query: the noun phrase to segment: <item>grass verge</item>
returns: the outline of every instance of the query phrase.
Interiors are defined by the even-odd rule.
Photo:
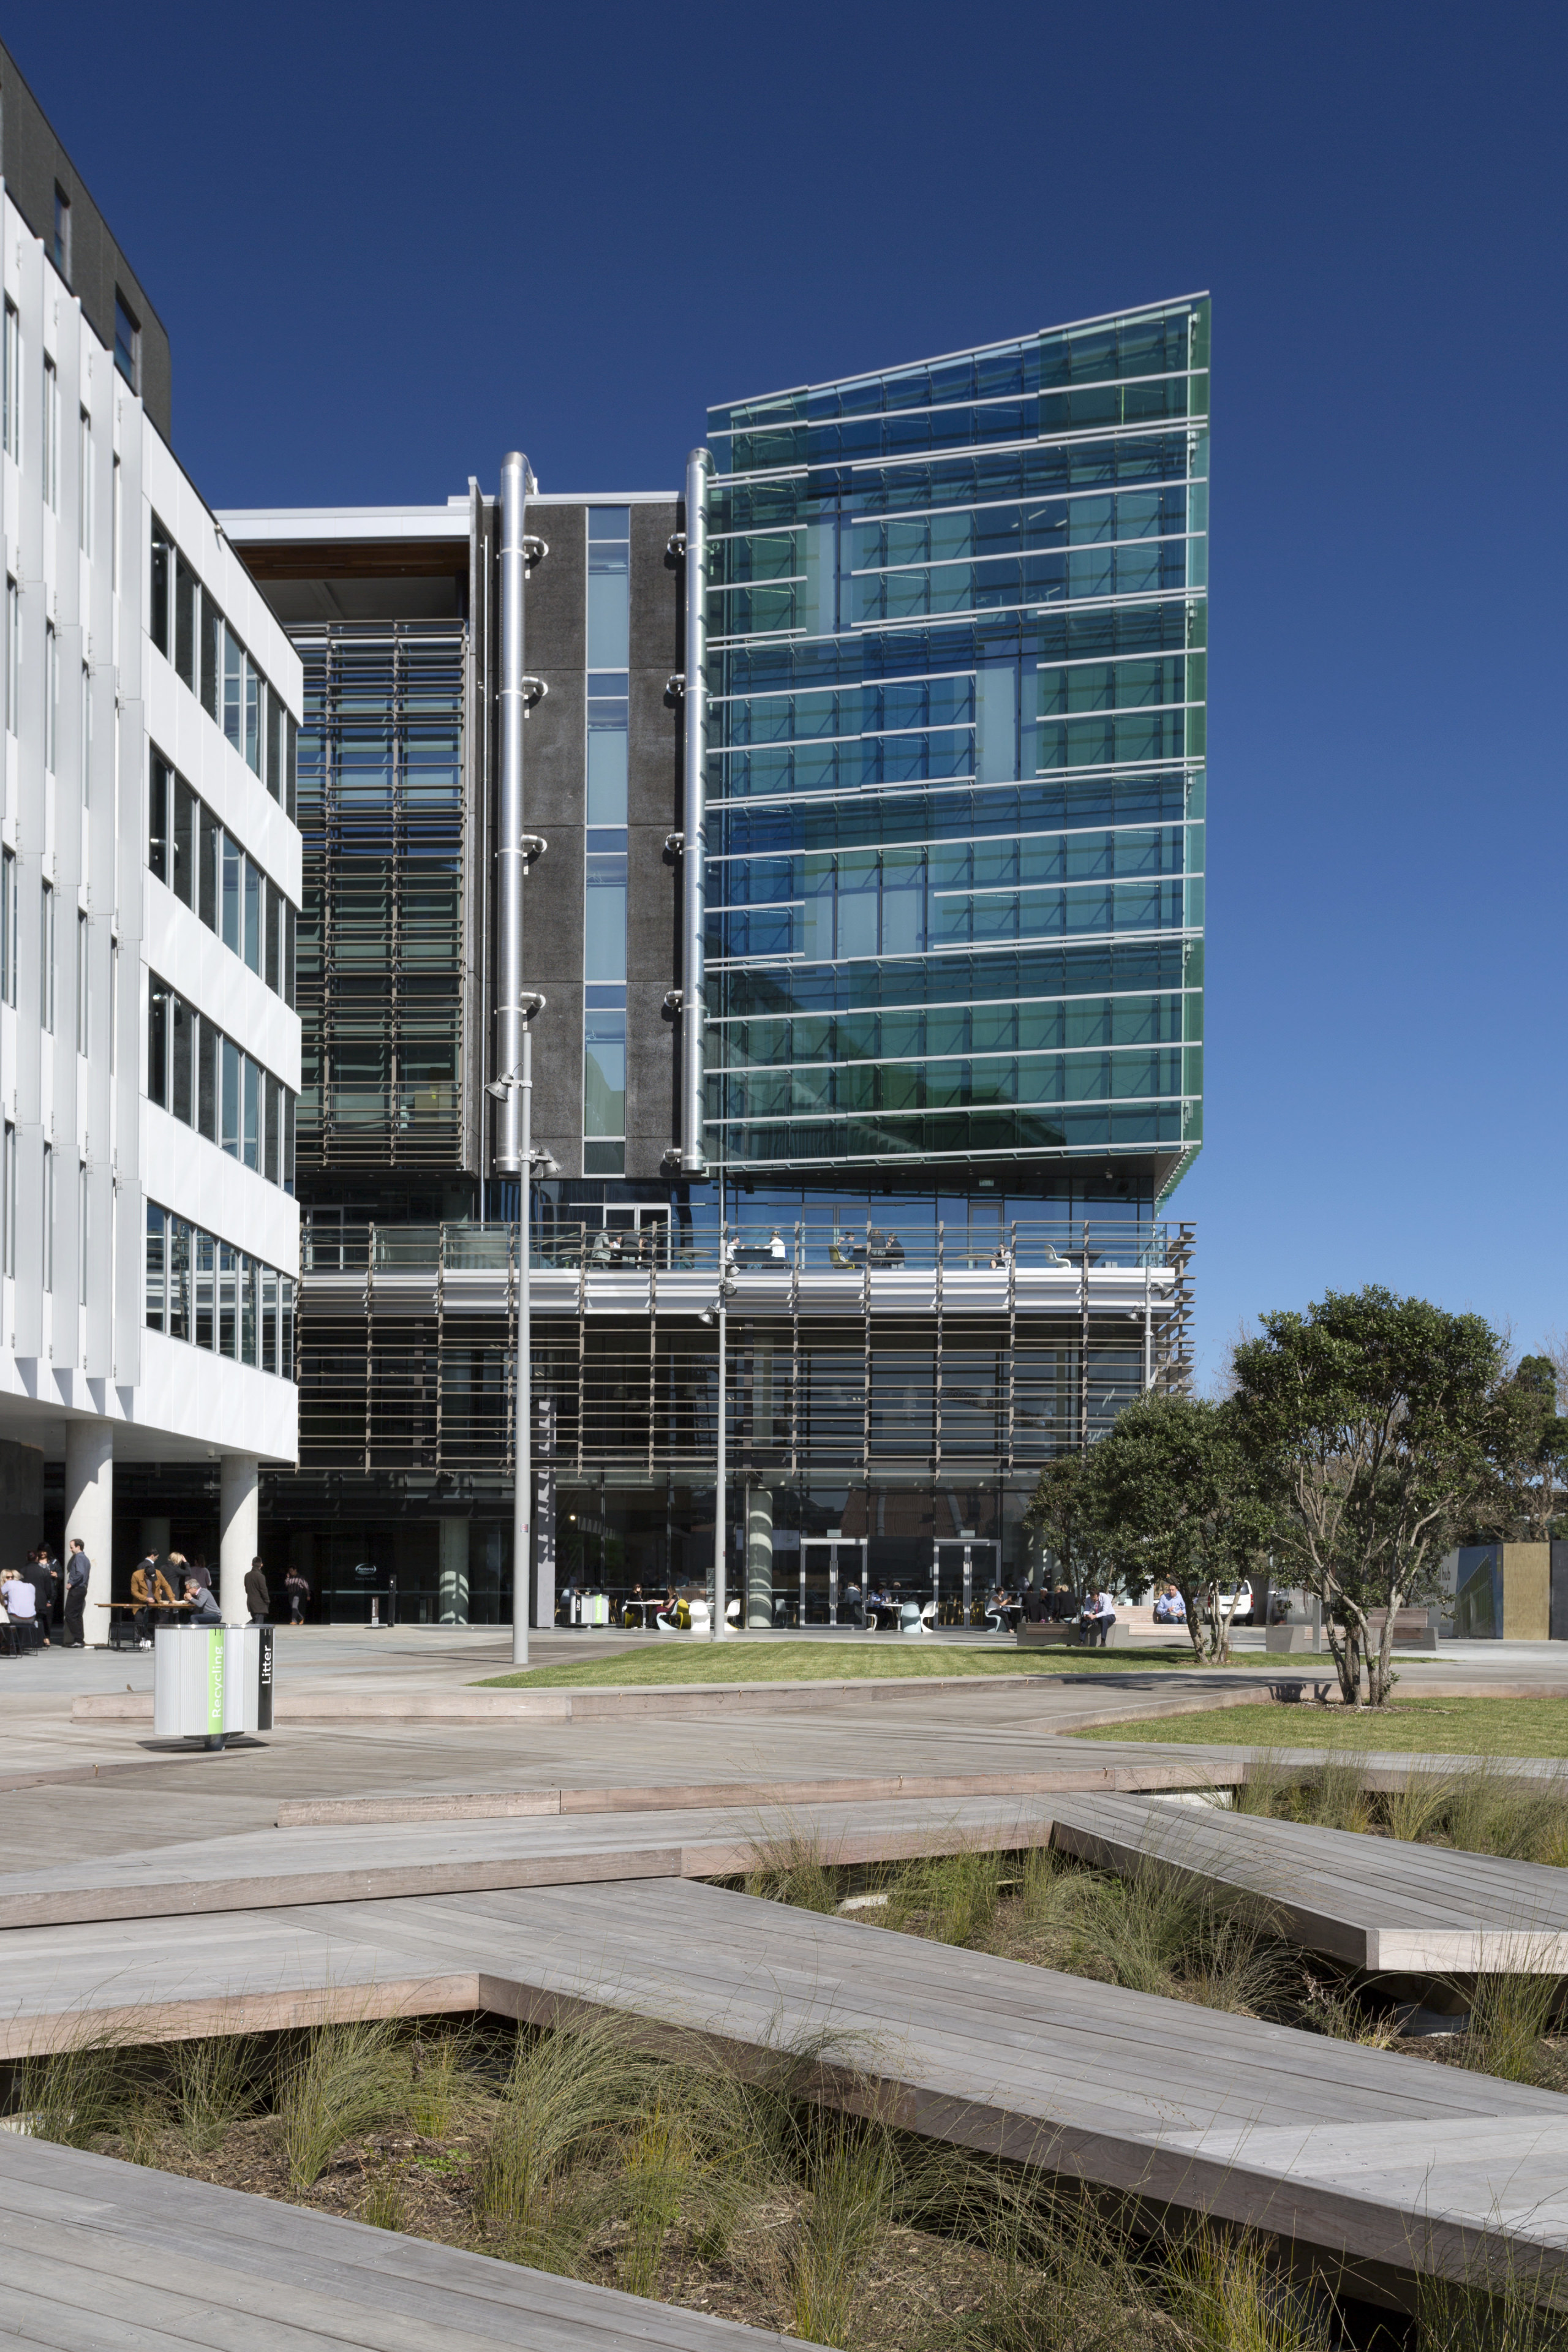
[[[1229,1706],[1219,1719],[1200,1712],[1173,1718],[1133,1719],[1068,1736],[1101,1739],[1137,1739],[1205,1746],[1333,1748],[1492,1757],[1568,1757],[1568,1696],[1532,1697],[1399,1697],[1384,1709],[1360,1711],[1306,1703],[1289,1706],[1271,1701]]]
[[[658,1685],[676,1684],[811,1681],[843,1682],[859,1679],[956,1677],[1004,1675],[1050,1677],[1180,1670],[1225,1674],[1228,1669],[1198,1669],[1189,1645],[1149,1651],[1019,1651],[1010,1643],[985,1649],[965,1643],[906,1640],[895,1635],[799,1642],[737,1639],[720,1643],[688,1635],[570,1664],[543,1665],[483,1680],[477,1687],[584,1687]],[[1268,1669],[1262,1656],[1242,1654],[1230,1664],[1262,1674]]]

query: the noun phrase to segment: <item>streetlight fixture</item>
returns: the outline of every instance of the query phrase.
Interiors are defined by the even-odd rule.
[[[719,1293],[713,1304],[700,1311],[700,1321],[710,1326],[717,1321],[718,1345],[717,1456],[714,1594],[710,1640],[728,1638],[727,1613],[726,1492],[727,1472],[727,1411],[726,1407],[727,1305],[736,1292],[736,1285],[727,1269],[721,1273]]]
[[[489,1084],[487,1093],[503,1102],[515,1087],[521,1095],[519,1302],[515,1379],[512,1664],[529,1663],[529,1627],[531,1579],[531,1189],[534,1176],[548,1177],[558,1172],[558,1164],[547,1151],[531,1145],[531,1023],[547,1001],[536,992],[521,999],[521,1067]]]

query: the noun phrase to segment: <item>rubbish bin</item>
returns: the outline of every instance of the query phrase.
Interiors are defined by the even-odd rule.
[[[229,1736],[272,1728],[273,1630],[272,1626],[162,1626],[156,1630],[154,1651],[154,1731],[158,1736],[204,1739],[209,1748],[222,1748]]]

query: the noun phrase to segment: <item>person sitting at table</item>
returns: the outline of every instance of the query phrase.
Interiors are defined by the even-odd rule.
[[[628,1627],[645,1622],[646,1619],[645,1601],[642,1588],[639,1581],[634,1584],[633,1591],[624,1608],[623,1614],[624,1624]]]
[[[11,1622],[15,1654],[30,1653],[37,1647],[35,1591],[27,1573],[8,1570],[0,1580],[0,1594]]]
[[[882,1255],[882,1263],[890,1265],[905,1264],[905,1251],[896,1234],[892,1233],[888,1235]]]
[[[223,1622],[220,1609],[209,1585],[199,1582],[194,1573],[187,1573],[184,1589],[185,1622],[206,1628],[220,1625]]]
[[[771,1258],[781,1263],[786,1261],[788,1252],[779,1229],[775,1226],[772,1231],[770,1241],[768,1244],[768,1254]]]
[[[137,1607],[134,1621],[139,1647],[151,1649],[154,1612],[158,1612],[156,1622],[167,1622],[161,1612],[174,1606],[174,1594],[158,1564],[157,1555],[150,1550],[133,1570],[131,1583],[131,1598]]]
[[[836,1233],[831,1239],[829,1252],[829,1263],[836,1267],[851,1267],[854,1263],[853,1255],[845,1249],[841,1235]]]

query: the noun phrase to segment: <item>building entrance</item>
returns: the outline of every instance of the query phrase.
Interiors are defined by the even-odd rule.
[[[823,1538],[805,1538],[801,1545],[800,1596],[798,1623],[837,1625],[839,1622],[839,1596],[852,1586],[864,1595],[867,1539],[831,1537]]]
[[[973,1622],[976,1595],[984,1601],[994,1588],[999,1577],[1000,1544],[994,1540],[966,1536],[933,1542],[932,1591],[938,1624],[966,1625]]]

